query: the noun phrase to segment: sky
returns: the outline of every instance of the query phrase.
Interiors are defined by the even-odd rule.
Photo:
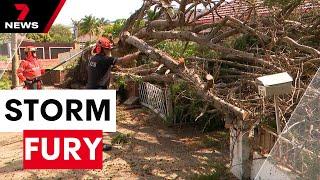
[[[79,20],[86,15],[92,15],[99,18],[104,17],[104,18],[112,21],[118,19],[127,18],[138,9],[142,6],[143,0],[66,0],[66,2],[54,23],[54,24],[58,24],[71,25],[71,18],[75,20]]]

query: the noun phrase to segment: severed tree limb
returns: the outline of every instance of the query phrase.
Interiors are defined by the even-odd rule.
[[[247,33],[247,32],[257,37],[261,42],[263,45],[266,41],[267,43],[270,39],[270,37],[265,35],[262,33],[254,29],[243,22],[233,17],[229,16],[227,16],[227,18],[231,23],[226,24],[229,25],[231,27],[235,27],[242,31],[242,32]]]
[[[145,74],[150,71],[151,73],[151,71],[155,72],[157,70],[157,66],[160,64],[156,62],[153,62],[149,64],[145,64],[137,67],[129,68],[119,68],[118,67],[119,71],[126,73],[130,73],[137,74],[142,75],[140,74]]]
[[[254,71],[259,71],[264,72],[268,71],[266,69],[261,67],[248,65],[235,62],[225,60],[213,59],[209,59],[197,57],[189,57],[191,58],[186,58],[186,60],[197,61],[212,62],[216,63],[220,63],[224,64],[238,68]]]
[[[218,43],[227,38],[231,36],[235,35],[239,33],[239,31],[235,29],[234,29],[227,31],[223,33],[222,33],[219,35],[211,39],[211,43]]]
[[[315,63],[319,63],[320,62],[320,58],[313,58],[315,59],[311,59],[303,61],[303,63],[304,61],[306,65],[307,63],[310,64]]]
[[[153,73],[156,72],[157,68],[158,67],[152,67],[154,68],[139,69],[132,69],[134,68],[130,69],[132,68],[127,69],[129,68],[123,69],[122,68],[118,71],[125,73],[134,74],[143,76],[144,75],[148,75]]]
[[[293,1],[285,7],[276,15],[277,19],[281,21],[282,20],[286,19],[302,2],[302,0],[295,0],[297,1]]]
[[[215,29],[212,29],[208,36],[210,40],[211,39],[215,36],[216,36],[216,33],[217,35],[219,31],[224,27],[225,27],[226,23],[227,23],[228,19],[224,18]]]
[[[149,82],[167,83],[171,83],[175,81],[174,80],[173,76],[169,75],[166,76],[160,75],[156,73],[148,74],[150,75],[140,76],[135,74],[129,73],[116,72],[112,72],[112,75],[116,77],[124,77],[128,80],[139,80]]]
[[[123,36],[123,37],[125,40],[125,42],[134,46],[140,50],[143,50],[140,52],[142,52],[148,55],[152,59],[159,62],[161,64],[163,64],[173,71],[175,74],[177,71],[176,67],[178,67],[179,63],[173,59],[168,55],[150,46],[142,40],[134,36]]]
[[[227,54],[223,55],[224,58],[230,60],[251,60],[251,64],[252,62],[256,64],[256,65],[263,66],[265,69],[270,68],[269,70],[272,70],[276,72],[283,72],[286,70],[282,68],[277,66],[270,61],[266,60],[262,58],[257,58],[259,57],[253,58],[249,57],[246,59],[242,57],[237,56],[239,55],[228,53],[230,54]]]
[[[233,69],[227,68],[229,69],[221,69],[220,71],[227,74],[232,75],[243,75],[248,77],[252,77],[254,78],[262,76],[262,74],[254,73],[252,73],[240,71]]]
[[[320,57],[320,51],[317,50],[317,49],[304,45],[302,45],[297,42],[291,38],[287,36],[283,38],[282,41],[299,50],[307,53],[311,54],[316,57]]]
[[[240,80],[245,79],[252,79],[252,76],[237,75],[222,75],[218,77],[220,78],[218,79],[226,79],[224,80],[236,79]]]
[[[178,39],[184,41],[192,41],[204,46],[208,47],[218,52],[221,52],[225,54],[230,57],[247,60],[260,64],[264,66],[269,67],[277,71],[283,71],[283,69],[276,66],[269,61],[265,61],[264,59],[257,57],[254,56],[254,54],[230,48],[213,43],[209,40],[194,33],[189,31],[159,31],[155,32],[150,32],[144,35],[149,37],[150,38],[161,40],[172,39]]]
[[[177,20],[173,20],[170,22],[166,21],[168,20],[158,19],[160,20],[156,20],[149,22],[148,23],[147,28],[151,29],[164,30],[168,28],[174,28],[178,26],[180,22]]]
[[[178,62],[168,55],[159,50],[152,47],[147,44],[142,40],[134,36],[127,36],[122,38],[125,39],[125,42],[134,46],[144,53],[148,55],[153,59],[164,65],[169,68],[172,72],[176,73],[180,78],[188,82],[196,88],[198,96],[199,95],[205,99],[213,102],[214,107],[222,111],[227,112],[230,116],[235,117],[242,120],[247,120],[249,113],[246,111],[227,102],[213,94],[211,91],[205,91],[205,85],[198,74],[194,73],[195,71],[188,69],[184,66],[180,66]]]
[[[202,24],[201,24],[194,27],[192,31],[196,33],[198,33],[202,31],[210,28],[215,28],[213,27],[219,26],[219,24],[215,22],[212,23]]]
[[[202,24],[197,25],[193,28],[193,32],[197,33],[210,28],[215,28],[214,31],[214,33],[216,33],[220,30],[221,30],[222,27],[224,27],[227,21],[227,19],[225,18],[221,21],[217,22],[213,22]]]
[[[128,18],[122,30],[123,31],[121,32],[130,31],[136,22],[136,20],[141,19],[144,15],[146,10],[147,10],[153,5],[152,1],[147,1],[149,0],[145,1],[144,2],[144,3],[140,9],[138,10]]]
[[[199,119],[200,118],[206,113],[208,107],[208,103],[206,103],[203,109],[200,114],[196,117],[194,121],[197,122]]]
[[[195,19],[192,19],[194,20],[190,23],[194,23],[201,18],[211,13],[212,13],[218,9],[218,7],[220,7],[225,1],[226,0],[221,0],[215,4],[214,7],[213,7],[207,11],[199,15],[197,15]]]

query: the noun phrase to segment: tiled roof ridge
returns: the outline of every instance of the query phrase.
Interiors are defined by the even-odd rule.
[[[251,3],[246,0],[234,0],[232,1],[226,2],[221,5],[221,6],[217,8],[217,11],[212,14],[212,13],[209,14],[201,18],[197,21],[197,24],[208,23],[212,22],[213,20],[217,20],[222,18],[220,17],[231,16],[235,16],[233,17],[242,16],[254,5],[258,14],[264,16],[268,15],[270,13],[269,8],[265,5],[264,4],[263,0],[256,0],[254,4],[250,5],[250,4]],[[302,10],[307,10],[314,7],[310,7],[310,2],[314,2],[313,0],[305,0],[300,8]],[[320,7],[319,2],[315,2],[319,3],[314,6],[319,7]]]

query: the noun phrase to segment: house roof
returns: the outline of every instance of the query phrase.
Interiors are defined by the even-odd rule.
[[[263,1],[261,0],[257,0],[255,4],[249,4],[248,2],[241,0],[234,0],[232,1],[223,3],[219,8],[218,6],[217,11],[216,11],[205,16],[197,20],[196,24],[204,24],[219,20],[227,16],[230,16],[242,19],[247,15],[248,15],[251,9],[254,8],[259,16],[265,16],[269,15],[270,11],[269,11],[268,7],[265,6]],[[314,8],[320,7],[319,2],[317,3],[312,3],[311,1],[307,0],[306,0],[304,4],[299,7],[299,10],[304,12]],[[199,16],[201,13],[205,13],[208,11],[202,11],[197,13]],[[193,16],[190,20],[192,21]]]
[[[44,47],[69,47],[74,48],[75,44],[76,43],[65,43],[49,42],[37,42],[27,41],[23,41],[20,46],[20,48],[22,48],[28,46]]]
[[[211,23],[212,21],[216,21],[221,19],[227,16],[230,16],[239,18],[244,17],[245,14],[248,14],[250,10],[253,6],[244,1],[240,0],[235,0],[233,1],[223,3],[219,8],[218,6],[217,11],[216,11],[200,18],[196,23],[199,24]],[[256,10],[259,15],[267,15],[269,14],[269,10],[263,5],[263,1],[260,0],[256,2],[255,6]],[[203,11],[198,14],[205,13],[208,11]]]

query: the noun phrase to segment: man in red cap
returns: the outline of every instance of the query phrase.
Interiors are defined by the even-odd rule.
[[[24,50],[26,56],[24,60],[21,60],[21,62],[18,69],[17,70],[17,74],[19,78],[20,82],[24,82],[24,87],[28,89],[42,89],[42,83],[40,79],[37,78],[42,75],[44,73],[44,69],[41,69],[39,61],[37,60],[36,49],[35,47],[31,46],[27,46]]]
[[[90,60],[89,59],[87,71],[88,69],[88,80],[86,88],[89,89],[108,89],[110,84],[111,70],[113,66],[117,63],[119,63],[124,64],[133,60],[137,57],[137,53],[118,58],[114,57],[112,57],[111,51],[113,47],[113,46],[112,42],[108,39],[104,37],[100,37],[95,46],[92,52],[96,54]],[[112,146],[108,144],[104,144],[103,149],[103,151],[107,151],[111,150]]]

